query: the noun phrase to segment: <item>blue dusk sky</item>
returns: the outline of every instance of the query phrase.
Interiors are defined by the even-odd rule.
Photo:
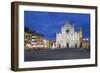
[[[28,28],[32,31],[36,31],[38,33],[43,35],[44,37],[45,38],[51,40],[55,40],[56,36],[56,32],[60,32],[61,30],[61,28],[65,23],[69,22],[74,25],[75,31],[76,31],[78,32],[80,28],[81,25],[83,33],[83,38],[89,38],[90,40],[90,14],[74,13],[70,13],[54,12],[47,12],[31,11],[24,11],[24,26]]]

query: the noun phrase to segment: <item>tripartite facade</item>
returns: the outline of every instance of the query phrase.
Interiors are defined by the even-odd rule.
[[[61,28],[61,32],[56,33],[56,47],[59,48],[67,48],[65,47],[70,48],[76,48],[81,47],[82,39],[82,29],[80,26],[80,31],[76,32],[74,29],[74,26],[72,24],[68,23],[64,24]]]

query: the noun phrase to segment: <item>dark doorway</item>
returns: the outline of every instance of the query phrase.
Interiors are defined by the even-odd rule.
[[[69,48],[69,43],[66,44],[67,48]]]
[[[59,43],[59,47],[60,49],[60,45]]]
[[[75,48],[77,48],[77,44],[75,44]]]

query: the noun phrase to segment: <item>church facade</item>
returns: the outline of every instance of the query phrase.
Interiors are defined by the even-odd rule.
[[[82,41],[82,29],[80,26],[80,31],[76,32],[74,29],[74,26],[72,24],[68,23],[64,24],[61,28],[61,32],[57,32],[56,35],[56,47],[59,48],[77,48],[81,47]]]

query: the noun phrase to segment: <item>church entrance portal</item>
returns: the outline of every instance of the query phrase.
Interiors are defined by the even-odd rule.
[[[67,48],[69,48],[69,43],[66,44]]]

